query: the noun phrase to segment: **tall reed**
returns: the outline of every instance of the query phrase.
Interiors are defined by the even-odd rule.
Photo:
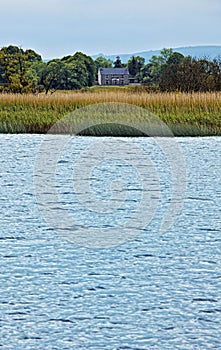
[[[51,95],[39,94],[38,95],[0,94],[0,133],[44,133],[48,131],[50,127],[67,114],[85,106],[108,102],[125,103],[141,107],[155,114],[165,123],[171,128],[175,135],[189,135],[193,136],[204,135],[221,135],[221,92],[205,93],[148,93],[140,89],[118,88],[95,88],[82,91],[71,91],[57,92]],[[116,135],[117,133],[116,124],[114,128]],[[100,127],[98,135],[102,134]]]

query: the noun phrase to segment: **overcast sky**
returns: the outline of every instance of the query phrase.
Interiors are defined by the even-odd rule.
[[[68,54],[72,54],[77,51],[82,51],[88,54],[102,53],[109,54],[131,53],[139,51],[144,51],[166,47],[173,47],[199,45],[221,45],[221,0],[0,0],[0,47],[10,44],[18,45],[24,48],[32,48],[41,54],[45,58],[61,57]]]

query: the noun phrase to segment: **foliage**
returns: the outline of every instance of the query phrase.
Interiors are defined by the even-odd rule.
[[[94,62],[96,67],[97,72],[99,68],[111,68],[113,64],[113,62],[109,59],[104,58],[106,57],[100,56],[96,58]]]
[[[99,68],[112,68],[113,64],[113,62],[109,59],[104,58],[106,57],[100,56],[98,57],[94,60],[94,61],[96,72],[96,81],[98,81],[98,72]]]
[[[40,92],[44,90],[46,94],[50,91],[53,92],[59,89],[64,90],[80,89],[94,84],[96,73],[96,65],[92,58],[80,52],[75,53],[73,56],[68,56],[61,59],[54,59],[46,63],[43,62],[40,55],[30,49],[25,51],[22,49],[15,46],[9,46],[7,47],[3,47],[0,51],[0,84],[3,92],[23,93],[34,92],[32,93]]]
[[[0,51],[0,84],[3,85],[4,91],[9,92],[19,93],[28,92],[32,91],[32,81],[28,73],[28,71],[32,64],[36,62],[36,61],[41,62],[41,56],[37,54],[32,50],[28,50],[24,51],[24,50],[15,46],[11,45],[7,47],[3,47]]]
[[[158,84],[161,77],[163,70],[173,54],[173,53],[172,49],[163,49],[162,51],[161,49],[161,53],[159,56],[153,55],[148,64],[144,67],[143,72],[143,78],[144,82],[151,84]]]
[[[189,56],[185,57],[179,53],[171,51],[173,49],[163,49],[160,56],[153,56],[148,64],[144,68],[142,72],[143,74],[143,82],[149,85],[158,87],[160,91],[171,91],[192,92],[203,91],[201,92],[210,91],[221,91],[221,62],[219,58],[215,59],[214,61],[210,61],[204,58],[200,59],[193,58]]]
[[[159,56],[153,56],[146,65],[143,57],[133,55],[125,65],[118,55],[114,63],[101,56],[94,60],[89,56],[81,52],[58,59],[54,59],[48,62],[43,62],[41,56],[31,49],[25,50],[16,46],[10,45],[7,47],[3,47],[0,51],[0,92],[15,93],[38,93],[44,91],[47,95],[49,92],[53,93],[58,90],[69,90],[86,89],[94,85],[97,80],[97,76],[98,68],[105,68],[112,67],[119,68],[127,66],[130,74],[139,83],[147,87],[148,92],[152,91],[173,92],[171,91],[190,92],[221,91],[221,58],[219,57],[212,61],[205,58],[197,59],[189,56],[185,57],[181,54],[170,49],[163,48]]]
[[[139,82],[142,78],[142,76],[141,72],[144,67],[145,63],[145,59],[143,57],[139,56],[132,56],[129,60],[127,64],[127,65],[130,75],[138,79]]]
[[[42,73],[41,79],[41,83],[44,87],[46,94],[50,91],[53,92],[59,89],[62,90],[71,90],[78,89],[93,85],[95,78],[95,64],[92,59],[88,56],[80,52],[76,52],[73,56],[67,56],[61,59],[52,60],[47,63]]]

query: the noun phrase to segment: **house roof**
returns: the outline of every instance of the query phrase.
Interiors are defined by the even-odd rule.
[[[129,74],[128,68],[99,68],[100,73],[103,74],[112,74],[127,75]]]

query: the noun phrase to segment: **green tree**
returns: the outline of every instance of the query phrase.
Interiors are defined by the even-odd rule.
[[[165,65],[164,66],[160,75],[159,82],[159,86],[161,90],[166,91],[171,91],[180,90],[180,79],[179,74],[181,62],[184,60],[184,56],[180,53],[174,52],[167,60]]]
[[[95,80],[96,70],[95,64],[92,58],[91,57],[80,52],[78,52],[72,57],[78,62],[82,62],[82,65],[85,65],[86,69],[88,73],[88,79],[86,83],[86,86],[91,86],[93,85]]]
[[[96,67],[96,71],[98,71],[99,68],[111,68],[113,64],[113,62],[109,59],[104,58],[106,57],[100,56],[98,57],[94,60],[94,62]]]
[[[185,56],[180,53],[176,52],[172,52],[166,61],[166,65],[175,64],[177,65],[181,63],[184,58],[184,57]]]
[[[6,54],[11,55],[15,55],[19,53],[24,53],[23,49],[17,46],[10,45],[6,47],[3,47],[1,50]]]
[[[187,57],[186,56],[182,62],[181,62],[178,73],[179,89],[181,91],[187,92],[198,91],[200,90],[200,86],[199,88],[201,78],[199,73],[199,67],[197,64],[197,60],[195,59],[190,56]]]
[[[114,68],[122,68],[123,66],[123,65],[119,56],[117,56],[115,61],[114,64]]]
[[[26,73],[26,76],[27,78],[30,82],[29,86],[32,93],[42,92],[45,89],[43,84],[42,83],[43,71],[44,73],[45,69],[46,65],[48,64],[42,61],[34,61],[29,68]]]
[[[72,71],[74,75],[78,81],[78,88],[90,86],[92,86],[94,83],[96,75],[96,67],[94,62],[92,58],[80,52],[76,52],[73,56],[68,56],[63,58],[62,61],[67,63],[71,65],[72,67]]]
[[[25,51],[21,48],[14,46],[10,45],[9,47],[3,47],[0,51],[0,81],[3,86],[3,90],[7,92],[24,93],[28,92],[32,90],[32,82],[31,77],[27,74],[32,64],[35,60],[41,61],[41,56],[37,54],[32,50]]]
[[[98,81],[98,72],[99,68],[111,68],[113,66],[113,62],[109,59],[104,58],[106,57],[100,56],[98,57],[94,60],[94,61],[96,73],[96,81]]]
[[[172,55],[173,54],[173,50],[164,48],[165,49],[162,49],[160,54],[159,56],[153,55],[149,62],[144,68],[142,72],[143,74],[143,81],[146,83],[153,84],[157,86],[159,85],[161,74],[165,66]]]
[[[142,70],[144,67],[145,63],[145,59],[143,57],[139,56],[132,56],[132,58],[128,61],[127,65],[130,75],[137,78],[140,81],[142,78]]]
[[[132,56],[132,57],[128,62],[127,64],[130,75],[135,76],[136,76],[137,72],[138,74],[137,67],[137,62],[134,56]]]
[[[2,79],[6,87],[5,88],[6,91],[15,92],[19,93],[26,92],[28,89],[29,82],[25,75],[30,65],[31,64],[27,61],[27,57],[22,49],[12,46],[8,47],[1,48],[0,55],[0,63],[2,74]]]
[[[44,88],[47,95],[49,91],[53,92],[59,89],[61,84],[62,77],[63,71],[63,64],[60,59],[54,59],[56,60],[52,60],[45,64],[41,73],[40,85],[41,84]]]
[[[40,55],[33,50],[31,49],[29,49],[25,51],[25,55],[27,56],[27,60],[30,62],[42,62],[42,59],[41,55]]]
[[[221,56],[216,57],[213,61],[213,73],[215,81],[215,90],[221,90]]]

